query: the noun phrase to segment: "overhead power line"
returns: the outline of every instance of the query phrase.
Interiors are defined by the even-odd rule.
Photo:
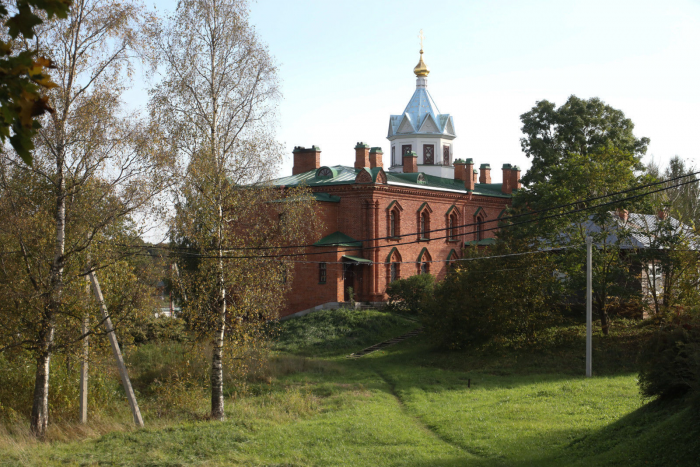
[[[493,219],[482,221],[486,224],[511,220],[569,207],[641,190],[647,188],[653,187],[700,174],[700,171],[695,172],[660,181],[647,184],[603,195],[588,198],[524,213]],[[310,248],[317,246],[313,244],[304,244],[302,245],[287,245],[272,247],[268,246],[248,247],[235,247],[225,248],[224,251],[258,251],[288,249]],[[219,250],[213,247],[199,248],[168,246],[122,245],[135,248],[179,250],[214,251]],[[414,236],[417,232],[413,232],[391,236],[378,237],[356,240],[359,242],[368,242],[382,240],[391,240],[399,238]],[[451,227],[438,228],[424,231],[428,233],[444,232],[449,230],[477,226],[478,222],[464,224]],[[700,182],[700,180],[692,180],[678,185],[667,187],[667,189],[675,188],[686,184]],[[597,205],[597,207],[622,202],[633,198],[625,198],[602,205]],[[500,229],[496,227],[481,231],[483,232]],[[650,194],[658,192],[658,190],[648,193]],[[523,223],[517,223],[516,225],[520,225]],[[538,218],[539,221],[544,218]]]
[[[688,184],[697,182],[697,180],[692,180],[670,186],[612,201],[596,205],[584,207],[562,213],[553,214],[515,223],[505,224],[487,229],[482,230],[482,232],[495,231],[545,220],[568,216],[577,213],[600,208],[639,198]],[[265,255],[249,255],[245,256],[231,255],[208,255],[177,250],[169,252],[177,256],[206,259],[233,259],[284,258],[319,255],[329,253],[327,251],[321,252],[313,252]],[[426,243],[433,240],[450,239],[456,237],[461,237],[467,234],[455,235],[457,236],[450,235],[388,244],[363,247],[349,247],[343,250],[338,250],[337,253],[352,252],[360,249],[365,250],[371,250],[385,248],[392,248],[398,246],[420,243]],[[568,206],[579,204],[585,201],[580,201],[573,203],[569,203]],[[442,231],[449,229],[439,229]]]

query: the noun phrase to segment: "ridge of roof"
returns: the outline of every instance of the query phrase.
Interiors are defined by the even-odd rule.
[[[316,176],[316,169],[310,171],[273,180],[272,184],[276,186],[292,186],[305,185],[311,188],[329,186],[347,185],[354,184],[357,174],[366,168],[358,169],[349,166],[337,165],[329,167],[337,172],[332,178],[327,177],[321,178]],[[464,193],[468,193],[462,181],[449,178],[445,178],[427,174],[422,172],[412,173],[401,173],[384,171],[388,184],[397,183],[423,189],[447,189]],[[513,195],[502,193],[502,183],[481,184],[477,182],[472,193],[476,195],[503,198],[511,198]],[[379,167],[371,169],[367,168],[375,180]]]

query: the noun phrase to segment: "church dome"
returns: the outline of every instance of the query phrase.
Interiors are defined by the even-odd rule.
[[[425,63],[424,64],[423,57],[423,51],[421,48],[420,53],[420,57],[419,62],[414,69],[414,72],[417,77],[427,77],[430,72],[430,71]]]

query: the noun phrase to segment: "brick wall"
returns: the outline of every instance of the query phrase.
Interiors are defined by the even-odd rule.
[[[401,279],[419,273],[420,269],[417,259],[424,247],[433,262],[428,264],[429,272],[439,280],[443,279],[447,273],[448,263],[444,262],[453,249],[460,258],[463,242],[476,239],[476,226],[457,227],[457,240],[449,240],[447,231],[430,232],[427,240],[419,242],[419,211],[429,211],[430,230],[446,229],[448,225],[447,211],[454,205],[458,213],[457,226],[476,222],[476,211],[485,221],[484,230],[497,226],[497,222],[493,222],[510,202],[509,198],[499,198],[380,185],[353,185],[318,188],[318,191],[341,197],[340,203],[318,202],[317,219],[323,222],[324,226],[317,240],[338,230],[357,240],[365,240],[362,246],[366,248],[347,251],[348,247],[328,248],[309,248],[313,252],[323,251],[324,255],[309,255],[305,259],[314,263],[295,263],[291,290],[288,294],[286,307],[280,315],[285,316],[325,303],[343,301],[344,295],[343,267],[342,256],[347,255],[367,258],[379,264],[356,266],[357,273],[353,284],[357,301],[381,301],[386,299],[385,291],[390,277],[390,269],[386,261],[387,257],[394,246],[403,262],[398,266]],[[388,239],[389,235],[389,207],[392,203],[400,219],[398,228],[402,238]],[[325,284],[319,284],[319,261],[327,261],[327,280]],[[495,231],[486,231],[483,238],[495,237]],[[366,241],[380,236],[382,240]]]

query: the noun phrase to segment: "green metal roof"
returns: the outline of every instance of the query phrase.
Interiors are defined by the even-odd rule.
[[[356,169],[352,167],[338,165],[331,167],[334,173],[332,178],[328,177],[321,178],[316,176],[316,170],[277,179],[272,182],[277,186],[293,186],[304,185],[310,187],[332,186],[354,184],[357,175],[362,169]],[[462,181],[434,176],[422,173],[401,173],[385,172],[388,184],[396,183],[428,189],[433,188],[448,189],[463,193],[467,192]],[[472,193],[476,195],[503,198],[511,198],[511,195],[502,193],[502,183],[483,184],[477,183]],[[379,168],[368,169],[372,175],[372,179],[376,181]]]
[[[348,255],[343,255],[342,258],[345,259],[358,263],[371,263],[373,262],[369,259],[362,258]]]
[[[358,241],[347,235],[339,231],[337,231],[321,239],[314,244],[314,246],[325,247],[341,246],[348,247],[361,247],[363,242]]]

